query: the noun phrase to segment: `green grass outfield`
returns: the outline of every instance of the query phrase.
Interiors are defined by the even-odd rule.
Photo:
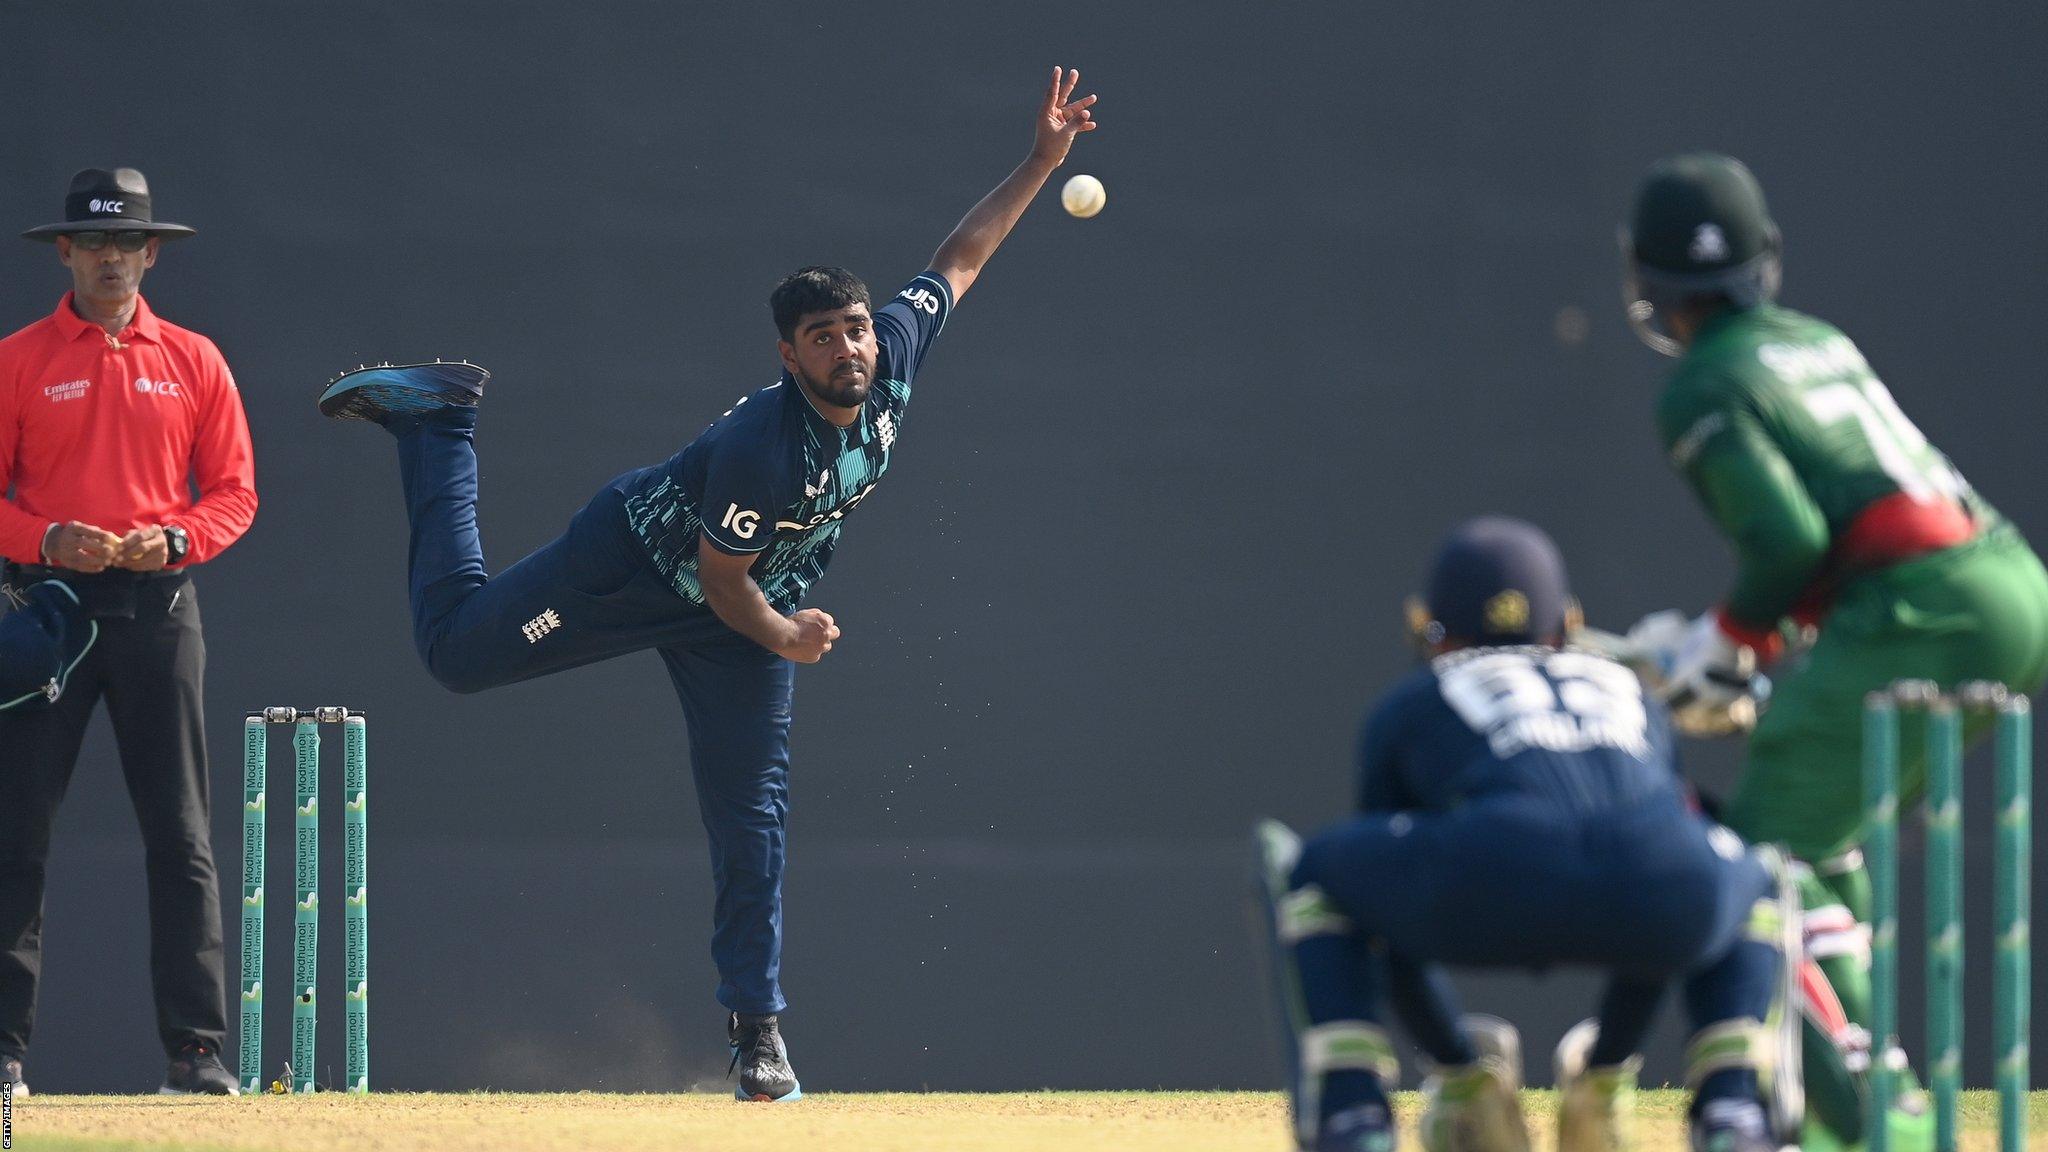
[[[13,1146],[21,1152],[148,1150],[191,1152],[375,1152],[379,1150],[639,1150],[727,1152],[743,1148],[845,1152],[1064,1152],[1079,1149],[1116,1149],[1120,1152],[1284,1152],[1289,1146],[1281,1097],[1273,1093],[1049,1092],[989,1094],[820,1094],[788,1106],[746,1105],[714,1095],[497,1094],[379,1094],[358,1098],[339,1094],[241,1099],[142,1097],[35,1097],[16,1102]],[[1660,1089],[1640,1095],[1640,1152],[1685,1152],[1682,1093]],[[1995,1097],[1987,1091],[1964,1094],[1964,1148],[1970,1152],[1995,1152]],[[1526,1100],[1537,1149],[1550,1149],[1554,1092],[1530,1091]],[[2048,1139],[2048,1092],[2035,1092],[2030,1101],[2029,1129],[2035,1142]],[[1397,1100],[1404,1123],[1412,1123],[1418,1103],[1412,1092]]]

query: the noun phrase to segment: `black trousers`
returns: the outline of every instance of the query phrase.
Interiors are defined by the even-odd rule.
[[[101,633],[55,705],[31,702],[0,713],[0,1058],[25,1056],[33,1028],[40,971],[46,865],[56,811],[69,784],[88,721],[102,699],[107,705],[129,794],[138,818],[145,850],[151,936],[151,969],[160,1036],[169,1055],[191,1040],[221,1051],[226,1037],[223,938],[216,871],[210,843],[210,806],[202,689],[205,653],[197,595],[188,577],[78,579],[66,576],[96,610]],[[87,907],[60,909],[60,922],[77,923],[95,913]]]

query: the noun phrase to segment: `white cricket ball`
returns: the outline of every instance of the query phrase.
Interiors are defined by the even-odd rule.
[[[1078,218],[1089,218],[1098,214],[1106,205],[1106,191],[1101,181],[1092,175],[1078,174],[1066,181],[1061,193],[1062,205],[1069,214]]]

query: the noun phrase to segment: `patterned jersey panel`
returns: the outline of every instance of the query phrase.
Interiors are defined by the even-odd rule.
[[[830,564],[845,516],[871,493],[888,466],[902,426],[914,375],[950,311],[951,291],[942,277],[928,272],[915,279],[875,313],[878,376],[854,424],[842,428],[826,419],[791,376],[741,400],[673,459],[620,480],[629,524],[659,572],[690,602],[704,603],[697,562],[701,541],[732,555],[760,554],[750,573],[776,611],[792,612]]]

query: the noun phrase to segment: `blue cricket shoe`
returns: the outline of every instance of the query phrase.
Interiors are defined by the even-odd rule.
[[[480,401],[489,371],[466,361],[438,361],[420,364],[367,366],[345,372],[331,380],[318,401],[320,413],[331,418],[365,420],[388,426],[394,418],[420,417],[451,408],[474,408]]]

